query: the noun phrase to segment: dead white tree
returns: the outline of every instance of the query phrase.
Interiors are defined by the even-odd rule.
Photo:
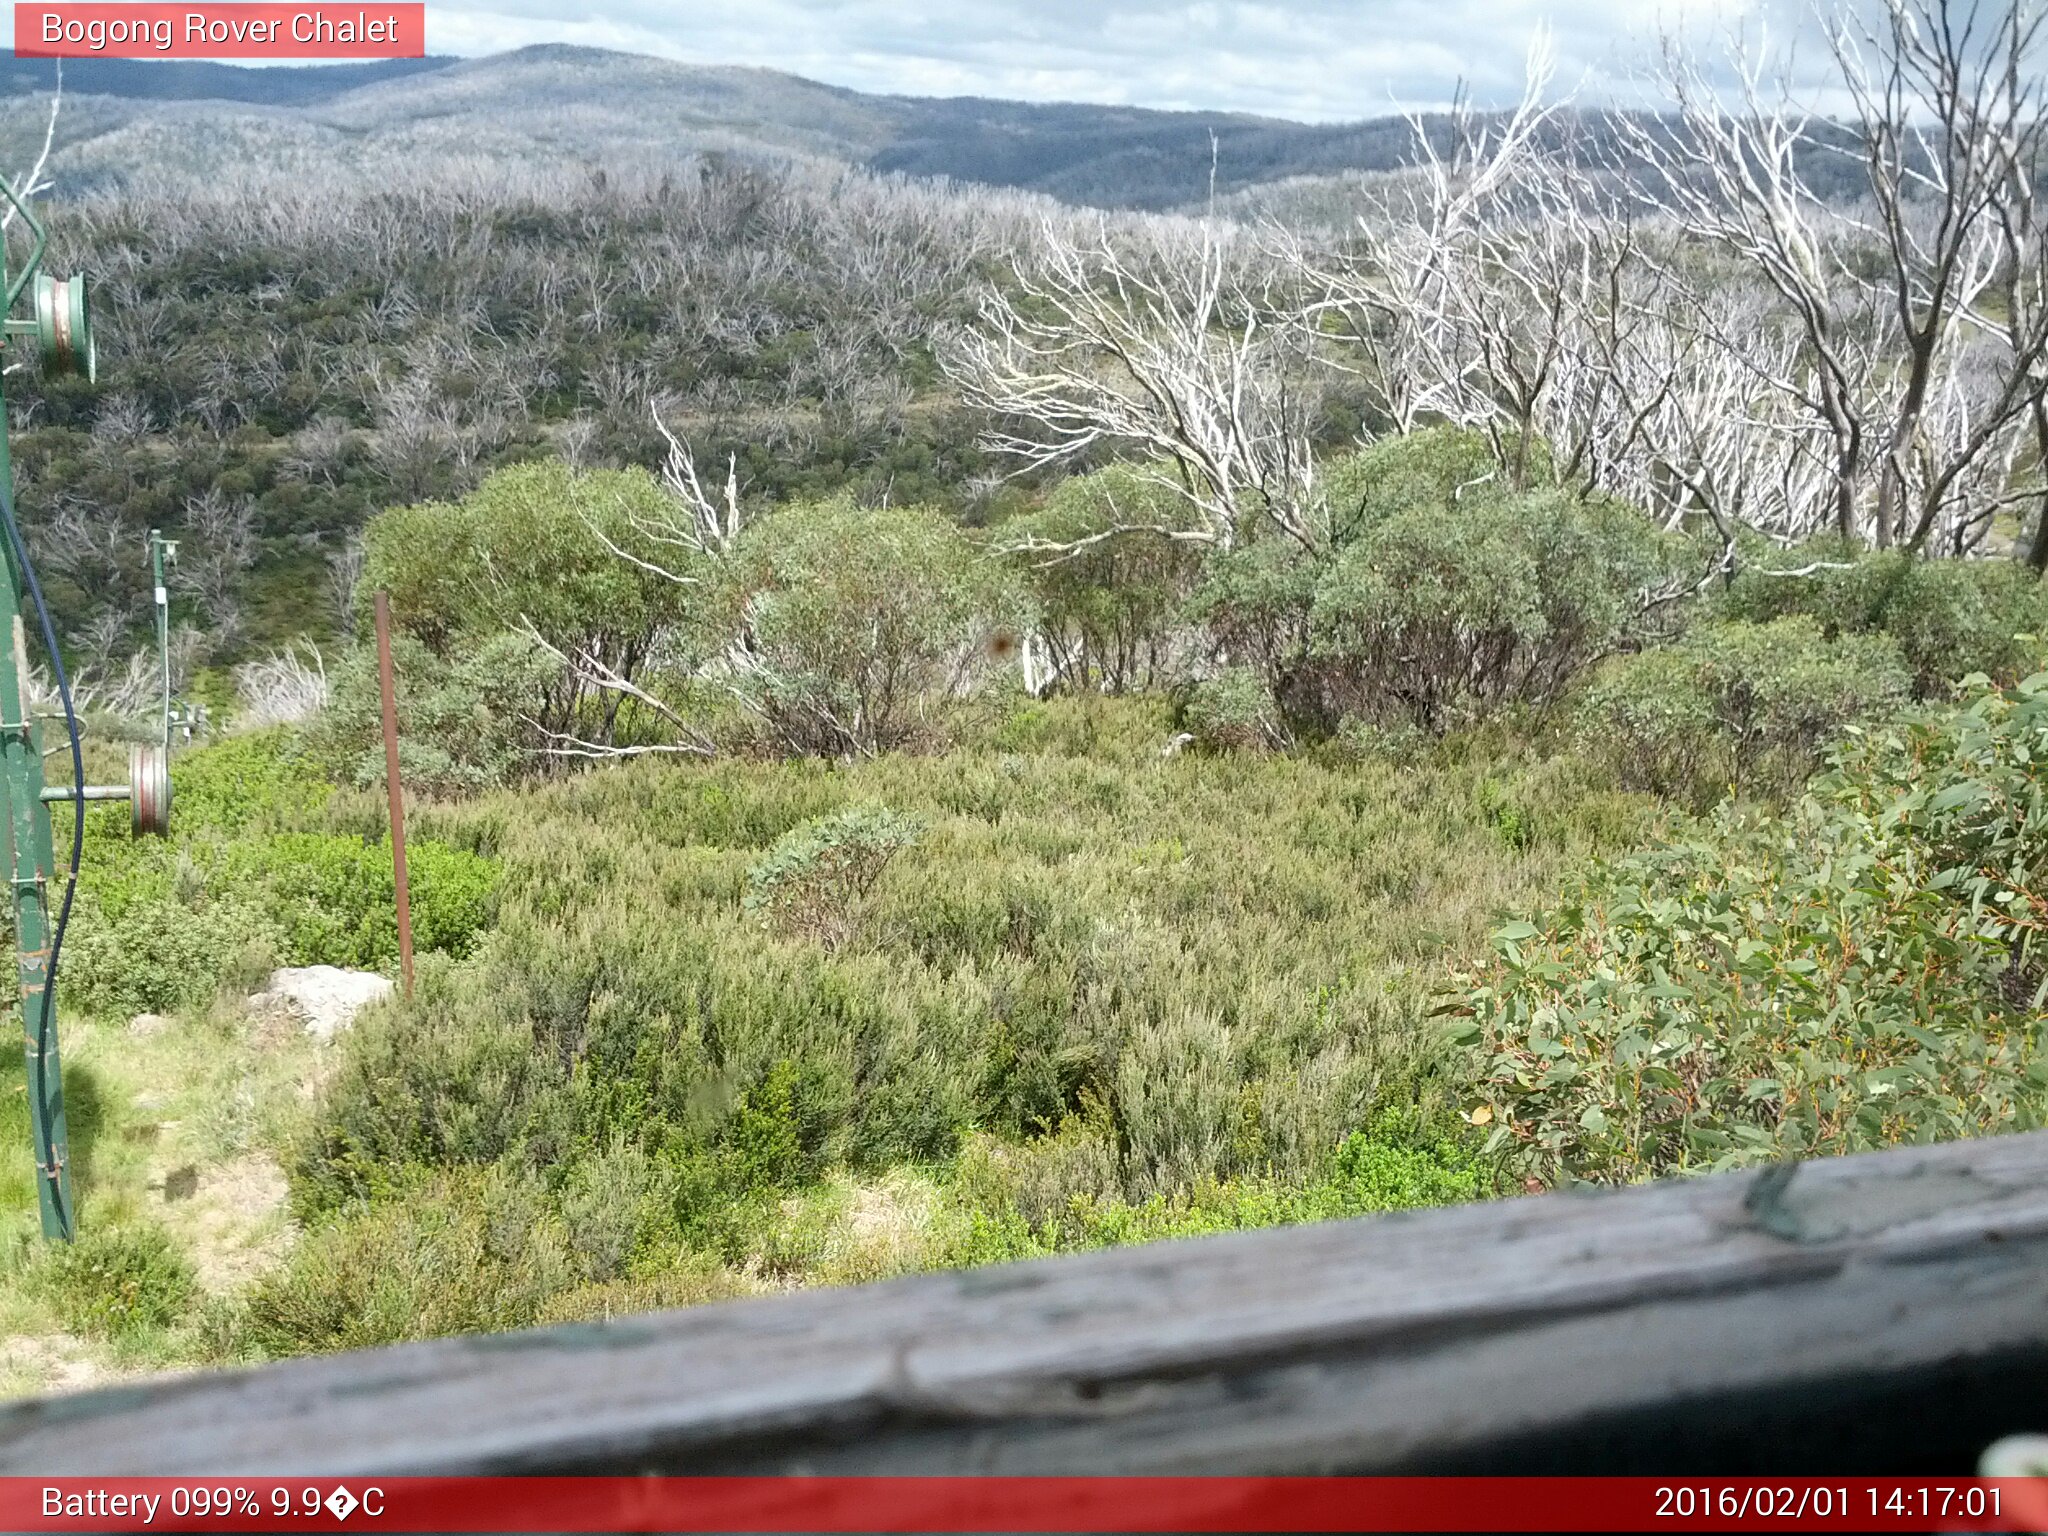
[[[1830,522],[1844,538],[1858,533],[1858,499],[1868,460],[1869,382],[1844,337],[1862,319],[1850,307],[1866,297],[1848,277],[1833,212],[1802,178],[1802,153],[1810,144],[1810,118],[1782,99],[1783,82],[1756,53],[1737,46],[1737,103],[1729,105],[1696,58],[1667,38],[1663,56],[1663,80],[1673,112],[1649,118],[1621,114],[1615,120],[1626,153],[1646,170],[1635,182],[1643,198],[1688,235],[1730,253],[1741,271],[1761,278],[1796,325],[1801,345],[1794,366],[1782,373],[1760,373],[1759,381],[1787,395],[1825,428],[1833,454]],[[1721,317],[1702,305],[1692,317],[1724,352],[1748,362],[1748,338],[1714,328]]]
[[[54,144],[55,131],[59,119],[63,93],[62,59],[56,61],[53,91],[42,140],[36,157],[25,174],[14,178],[13,185],[17,196],[25,202],[49,190],[51,185],[45,175]],[[11,205],[0,213],[0,232],[10,228],[17,210]]]
[[[1823,503],[1829,474],[1828,440],[1809,418],[1787,407],[1785,395],[1768,382],[1790,374],[1797,344],[1755,292],[1735,282],[1702,292],[1667,265],[1643,291],[1650,319],[1632,334],[1633,346],[1616,358],[1611,389],[1628,414],[1628,434],[1617,433],[1615,454],[1601,464],[1596,483],[1650,510],[1663,527],[1675,529],[1698,517],[1712,525],[1727,552],[1742,527],[1790,544],[1813,533],[1812,508]]]
[[[1306,314],[1312,330],[1334,323],[1350,342],[1350,366],[1393,431],[1406,433],[1433,421],[1469,426],[1486,432],[1504,473],[1518,484],[1527,480],[1534,427],[1579,304],[1597,278],[1584,223],[1555,168],[1534,150],[1563,103],[1549,99],[1555,64],[1547,31],[1539,31],[1529,51],[1522,98],[1507,114],[1481,114],[1462,96],[1439,126],[1411,113],[1414,156],[1410,169],[1381,183],[1358,219],[1355,249],[1333,254],[1289,244],[1314,294]]]
[[[185,547],[173,571],[173,584],[192,594],[204,615],[216,651],[231,651],[243,630],[242,592],[244,580],[257,555],[256,505],[246,497],[229,498],[211,486],[202,495],[187,499],[181,524]]]
[[[1015,258],[1005,285],[984,293],[980,329],[956,337],[946,359],[967,400],[995,418],[984,444],[1030,469],[1083,462],[1102,449],[1118,450],[1159,468],[1149,471],[1175,492],[1185,518],[1116,529],[1231,549],[1261,524],[1309,550],[1327,546],[1331,530],[1319,500],[1307,426],[1315,367],[1283,268],[1231,227],[1206,219],[1189,231],[1116,231],[1103,219],[1081,232],[1048,218],[1030,255]]]
[[[1885,433],[1876,518],[1877,542],[1901,541],[1917,552],[1964,498],[1959,493],[2002,458],[2001,446],[2039,392],[2039,366],[2048,347],[2048,312],[2026,288],[2040,269],[2042,233],[2034,219],[2033,179],[2040,174],[2048,108],[2041,43],[2043,11],[2025,0],[1990,6],[1946,0],[1888,0],[1878,26],[1863,25],[1854,10],[1839,11],[1829,32],[1833,55],[1856,108],[1850,123],[1859,141],[1886,270],[1871,280],[1893,310],[1904,361]],[[1929,415],[1938,409],[1946,430],[1929,430]]]
[[[548,757],[603,760],[652,755],[716,756],[716,745],[676,708],[611,665],[594,646],[567,652],[548,641],[530,619],[522,615],[518,626],[528,641],[563,668],[564,675],[576,691],[611,695],[615,701],[633,700],[657,716],[675,733],[675,740],[656,743],[620,743],[610,739],[598,740],[552,726],[529,714],[521,720],[542,739],[542,753]]]
[[[615,557],[647,573],[681,586],[700,587],[706,580],[706,562],[717,563],[730,554],[738,538],[741,525],[736,455],[729,455],[726,479],[717,500],[705,490],[692,454],[686,443],[668,426],[658,405],[649,403],[650,416],[668,447],[660,478],[670,494],[662,512],[655,516],[628,506],[625,523],[648,547],[676,552],[673,564],[620,546],[597,518],[585,514],[584,520],[592,535]]]
[[[366,563],[366,547],[362,535],[348,537],[328,560],[323,585],[323,594],[329,614],[342,635],[351,636],[355,633],[356,597]]]
[[[1884,0],[1880,21],[1867,25],[1847,6],[1826,17],[1834,80],[1852,106],[1845,122],[1830,122],[1792,95],[1788,62],[1736,43],[1733,100],[1698,58],[1667,38],[1661,74],[1671,113],[1614,118],[1619,137],[1639,167],[1638,194],[1695,240],[1726,253],[1776,295],[1777,311],[1798,339],[1791,365],[1757,375],[1826,435],[1831,449],[1824,522],[1844,537],[1922,550],[1940,529],[1970,518],[1965,491],[1981,491],[1987,466],[2013,462],[2006,439],[2030,419],[2048,339],[2048,317],[2004,292],[2038,267],[2040,238],[2030,198],[2042,151],[2041,13],[2027,0],[1991,6],[1957,0]],[[1811,172],[1832,157],[1855,160],[1862,197],[1852,202],[1816,191]],[[1740,358],[1752,355],[1754,338],[1713,329],[1711,312],[1697,312],[1717,343]]]
[[[11,181],[17,197],[25,203],[50,189],[51,183],[45,178],[62,104],[63,89],[62,60],[56,62],[55,82],[41,144],[36,157],[26,172]],[[10,203],[0,214],[0,241],[4,239],[13,224],[17,209]],[[13,373],[27,366],[25,361],[6,363],[0,372]]]
[[[261,657],[235,666],[232,674],[241,706],[240,723],[252,729],[305,722],[325,709],[331,693],[322,653],[314,643],[297,641]]]
[[[119,717],[135,724],[151,719],[161,707],[164,663],[153,643],[119,656],[110,645],[88,662],[75,669],[70,680],[74,704],[79,710]],[[182,688],[211,646],[210,638],[193,625],[179,625],[170,634],[169,658],[173,693]],[[46,682],[40,668],[31,667],[31,683],[40,713],[52,712],[58,704],[53,687]]]

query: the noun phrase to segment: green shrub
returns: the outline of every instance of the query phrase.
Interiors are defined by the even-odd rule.
[[[1413,759],[1426,750],[1429,740],[1427,734],[1411,722],[1397,718],[1375,719],[1347,716],[1340,723],[1331,745],[1340,760],[1359,762],[1377,760],[1404,762]]]
[[[816,1098],[817,1080],[792,1060],[778,1061],[761,1082],[743,1094],[723,1134],[719,1161],[722,1189],[730,1193],[747,1194],[794,1189],[815,1179],[822,1170],[826,1125]]]
[[[1116,1122],[1123,1145],[1127,1183],[1136,1195],[1181,1193],[1199,1180],[1231,1172],[1229,1153],[1242,1090],[1242,1072],[1227,1028],[1212,1014],[1189,1009],[1159,1021],[1138,1024],[1118,1058],[1114,1100]]]
[[[1211,749],[1245,751],[1286,745],[1287,737],[1276,706],[1260,676],[1249,667],[1234,667],[1196,686],[1186,708],[1186,722],[1196,740]]]
[[[1885,635],[1843,634],[1828,642],[1808,621],[1789,619],[1763,625],[1708,625],[1686,638],[1682,648],[1697,661],[1701,683],[1715,703],[1720,726],[1732,750],[1734,782],[1790,789],[1818,767],[1827,749],[1849,725],[1883,717],[1907,699],[1911,680],[1894,643]]]
[[[2037,822],[2048,737],[2048,676],[2004,694],[1865,734],[1781,821],[1727,808],[1691,837],[1597,873],[1568,907],[1498,932],[1499,966],[1462,1004],[1481,1087],[1471,1118],[1490,1127],[1490,1148],[1533,1177],[1605,1181],[2033,1127],[2048,1109],[2048,1071],[2038,1059],[2043,971],[2036,942],[2048,848]]]
[[[1005,1194],[984,1201],[989,1252],[1029,1251],[1052,1220],[1062,1246],[1311,1217],[1338,1150],[1379,1105],[1443,1100],[1425,981],[1446,955],[1476,952],[1498,910],[1530,906],[1590,852],[1640,832],[1649,808],[1573,757],[1504,765],[1514,735],[1449,736],[1412,762],[1190,752],[1164,763],[1158,749],[1173,727],[1164,700],[1061,696],[941,755],[888,754],[849,761],[642,761],[429,810],[436,840],[490,848],[499,868],[495,927],[461,963],[425,956],[410,1005],[372,1011],[332,1047],[337,1058],[288,1164],[296,1208],[314,1231],[347,1211],[408,1201],[418,1170],[490,1166],[543,1183],[580,1287],[617,1299],[667,1256],[698,1253],[788,1278],[834,1273],[849,1217],[826,1192],[902,1169],[1002,1164]],[[878,806],[930,828],[913,857],[897,857],[868,891],[856,941],[833,947],[773,939],[745,904],[749,871],[783,840],[847,810]],[[1422,1131],[1359,1162],[1352,1195],[1321,1194],[1331,1212],[1435,1195]],[[947,1195],[929,1230],[938,1239],[972,1199]]]
[[[1534,839],[1535,830],[1528,814],[1502,784],[1489,777],[1480,783],[1474,798],[1480,814],[1496,829],[1506,847],[1518,850],[1527,848]]]
[[[1341,692],[1342,677],[1326,676],[1332,669],[1310,654],[1310,618],[1322,562],[1290,542],[1267,536],[1249,541],[1211,559],[1187,605],[1188,618],[1204,627],[1214,652],[1254,671],[1273,700],[1290,720],[1310,726],[1335,720],[1331,697]]]
[[[172,836],[184,839],[203,829],[235,835],[253,827],[285,826],[317,813],[331,795],[333,787],[286,729],[280,728],[224,737],[174,755]]]
[[[590,1283],[605,1284],[624,1278],[637,1254],[654,1245],[662,1234],[661,1207],[671,1194],[665,1170],[640,1147],[620,1136],[607,1147],[573,1163],[563,1172],[558,1203],[571,1252]]]
[[[1697,801],[1708,788],[1727,785],[1733,778],[1732,748],[1723,729],[1721,712],[1695,652],[1661,646],[1611,662],[1591,681],[1581,702],[1580,721],[1590,747],[1607,754],[1627,783],[1682,801]]]
[[[1059,1231],[1071,1219],[1123,1194],[1121,1161],[1112,1128],[1074,1115],[1053,1132],[1018,1143],[976,1134],[963,1146],[950,1188],[955,1199],[970,1209],[1002,1216],[1014,1213],[1032,1232]]]
[[[291,833],[233,846],[225,852],[217,879],[225,887],[260,892],[264,911],[278,931],[281,955],[291,965],[324,964],[371,970],[396,962],[398,954],[391,845],[331,834]],[[407,844],[409,891],[415,948],[466,955],[491,922],[497,876],[491,861],[425,838]]]
[[[235,957],[252,947],[263,948],[276,943],[278,926],[259,898],[244,897],[189,905],[172,898],[132,902],[116,918],[108,915],[90,898],[79,900],[63,949],[61,979],[68,1000],[92,1015],[124,1019],[143,1012],[170,1013],[210,1002]]]
[[[559,1217],[538,1182],[493,1168],[414,1175],[380,1202],[348,1208],[305,1234],[282,1265],[262,1276],[248,1297],[242,1327],[244,1344],[264,1354],[285,1355],[359,1348],[416,1339],[523,1327],[538,1321],[546,1304],[585,1281]]]
[[[727,1264],[764,1268],[771,1274],[798,1274],[822,1252],[829,1236],[826,1213],[798,1203],[794,1221],[786,1197],[817,1181],[826,1169],[828,1140],[835,1115],[834,1090],[825,1073],[784,1058],[741,1095],[708,1147],[692,1147],[672,1139],[668,1163],[672,1176],[671,1240],[720,1255]]]
[[[1652,595],[1683,584],[1699,557],[1684,539],[1660,533],[1635,509],[1558,490],[1514,492],[1506,489],[1483,436],[1444,427],[1382,442],[1326,465],[1321,481],[1336,538],[1329,549],[1311,551],[1267,535],[1213,559],[1189,606],[1220,654],[1258,670],[1289,724],[1325,734],[1349,717],[1409,722],[1436,734],[1518,704],[1549,704],[1599,657],[1663,632],[1676,615]]]
[[[1731,617],[1758,620],[1801,614],[1819,623],[1827,635],[1882,634],[1893,638],[1912,673],[1916,693],[1924,699],[1947,693],[1958,680],[1975,672],[2010,682],[2041,659],[2038,637],[2048,635],[2048,591],[2030,569],[2012,560],[1916,559],[1901,551],[1845,551],[1830,541],[1750,559],[1721,602]],[[1774,571],[1802,570],[1817,563],[1821,567],[1803,576],[1774,575]]]
[[[565,686],[563,665],[522,635],[498,631],[479,639],[451,638],[442,654],[403,632],[393,637],[401,775],[409,790],[437,795],[467,794],[517,781],[549,766],[549,740],[540,722],[556,710]],[[364,788],[382,788],[386,770],[377,659],[373,647],[357,646],[332,669],[332,699],[309,733],[313,749],[335,776]],[[589,734],[599,736],[607,726],[596,720]],[[598,714],[603,706],[591,701],[585,710]]]
[[[589,1283],[546,1299],[533,1320],[540,1326],[602,1320],[659,1310],[705,1304],[751,1293],[753,1288],[743,1278],[705,1259],[681,1262],[669,1270],[610,1281]]]
[[[787,506],[746,530],[724,592],[729,631],[739,634],[747,661],[735,681],[779,749],[801,755],[838,756],[869,753],[909,744],[930,728],[935,707],[971,692],[1018,642],[1030,615],[1010,570],[974,547],[949,519],[921,507],[863,508],[844,501]]]
[[[1606,753],[1628,783],[1699,804],[1726,786],[1779,797],[1791,793],[1820,765],[1825,752],[1848,727],[1885,716],[1908,700],[1912,676],[1889,636],[1855,633],[1828,638],[1811,618],[1795,616],[1758,624],[1736,622],[1701,625],[1674,647],[1656,649],[1612,662],[1588,688],[1580,708],[1583,729]]]
[[[1675,548],[1636,511],[1549,492],[1502,498],[1472,492],[1445,506],[1418,506],[1390,515],[1348,544],[1315,589],[1310,653],[1341,669],[1351,713],[1399,715],[1435,732],[1487,714],[1509,703],[1546,703],[1560,695],[1592,661],[1645,631],[1645,595],[1668,574]]]
[[[357,631],[369,633],[371,600],[378,589],[388,591],[394,623],[442,654],[457,635],[479,640],[529,623],[558,647],[573,654],[591,648],[622,660],[684,617],[692,589],[612,553],[605,543],[685,577],[706,573],[648,531],[674,525],[678,509],[654,477],[639,469],[583,471],[552,459],[496,470],[461,500],[391,508],[371,520],[364,533],[364,568],[357,590]]]
[[[71,1330],[120,1343],[130,1341],[143,1333],[170,1328],[185,1315],[196,1294],[196,1278],[190,1263],[161,1228],[150,1224],[88,1228],[73,1243],[52,1249],[46,1260],[45,1283],[57,1309]]]
[[[1319,479],[1338,547],[1345,546],[1367,531],[1391,519],[1425,507],[1447,508],[1470,496],[1500,495],[1500,475],[1492,443],[1484,432],[1470,427],[1439,426],[1381,439],[1359,451],[1337,455],[1319,468]],[[1549,449],[1539,439],[1529,443],[1535,473],[1525,484],[1551,479]]]
[[[816,941],[829,949],[839,948],[857,933],[870,908],[875,885],[897,853],[919,841],[924,828],[917,819],[880,807],[858,805],[804,824],[783,835],[748,872],[744,906],[788,933]]]
[[[1062,685],[1072,689],[1098,688],[1115,693],[1171,682],[1179,648],[1180,610],[1200,571],[1200,546],[1143,529],[1175,527],[1181,498],[1158,473],[1137,466],[1119,465],[1060,482],[1039,511],[1003,524],[999,536],[1036,601],[1039,630]]]
[[[965,1149],[947,1191],[952,1205],[942,1224],[940,1263],[981,1264],[1129,1243],[1405,1210],[1477,1198],[1486,1191],[1474,1137],[1424,1131],[1413,1111],[1383,1110],[1324,1154],[1322,1174],[1304,1186],[1256,1176],[1203,1182],[1129,1201],[1104,1180],[1103,1157],[1113,1155],[1087,1126],[1071,1122],[1058,1136],[1019,1146],[978,1138]]]
[[[297,828],[318,819],[333,790],[281,732],[265,732],[179,753],[174,764],[177,800],[170,839],[138,841],[105,824],[89,833],[72,927],[67,934],[62,973],[66,993],[91,1012],[111,1016],[185,1009],[207,1003],[224,983],[242,979],[256,956],[275,962],[381,968],[398,957],[389,844]],[[426,837],[409,847],[415,944],[420,950],[466,955],[494,920],[497,868],[490,860]]]
[[[403,658],[401,686],[421,715],[416,765],[426,782],[460,790],[539,763],[538,748],[562,735],[610,746],[661,724],[658,713],[616,691],[605,691],[549,655],[596,658],[627,683],[639,682],[659,666],[693,660],[710,621],[703,598],[715,575],[713,559],[666,532],[686,520],[659,482],[642,470],[583,472],[550,460],[499,469],[460,501],[395,508],[373,517],[365,532],[357,631],[368,633],[368,604],[379,587],[389,591],[394,622],[443,665],[423,665],[417,651]],[[364,723],[376,696],[371,659],[361,654],[342,668],[335,688],[341,749],[355,759],[372,739]]]
[[[84,879],[61,965],[66,992],[90,1013],[113,1017],[186,1009],[206,1003],[252,951],[289,964],[380,968],[397,959],[394,885],[388,845],[332,834],[299,832],[245,833],[232,843],[212,839],[114,856],[112,865]],[[497,872],[492,861],[422,838],[408,846],[415,944],[419,950],[466,955],[493,921]]]
[[[1412,1115],[1382,1113],[1368,1130],[1348,1135],[1336,1151],[1328,1177],[1307,1198],[1321,1216],[1351,1216],[1448,1204],[1479,1198],[1485,1192],[1483,1171],[1476,1162],[1474,1141],[1419,1130]]]
[[[317,1117],[300,1131],[287,1159],[295,1211],[305,1221],[333,1213],[354,1202],[402,1188],[418,1166],[485,1165],[514,1157],[536,1126],[537,1161],[562,1161],[576,1138],[539,1114],[535,1104],[565,1091],[566,1069],[558,1053],[542,1051],[505,969],[480,960],[466,973],[435,957],[422,957],[407,1008],[370,1010],[348,1031],[333,1079],[325,1084]],[[610,1144],[609,1127],[596,1126],[581,1141],[583,1151]]]
[[[1246,1079],[1236,1101],[1231,1150],[1222,1165],[1248,1175],[1269,1179],[1287,1176],[1297,1183],[1312,1182],[1326,1171],[1330,1153],[1359,1125],[1373,1102],[1415,1089],[1418,1075],[1413,1060],[1391,1060],[1339,1030],[1314,1043],[1304,1039],[1289,1058],[1276,1059],[1269,1045],[1246,1052]]]

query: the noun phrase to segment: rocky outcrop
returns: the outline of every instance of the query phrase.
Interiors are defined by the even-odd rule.
[[[256,1013],[287,1014],[300,1020],[308,1032],[323,1040],[350,1026],[363,1008],[391,994],[395,984],[388,978],[377,974],[322,965],[296,968],[281,968],[271,972],[266,990],[251,995],[246,1002]]]

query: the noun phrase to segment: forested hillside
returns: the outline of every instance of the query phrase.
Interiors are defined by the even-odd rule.
[[[62,979],[81,1243],[37,1247],[28,1161],[1,1162],[0,1308],[13,1388],[553,1321],[1116,1243],[1650,1178],[2042,1124],[2048,706],[2048,226],[2035,199],[2048,132],[2034,35],[1900,27],[1864,41],[1922,100],[1856,94],[1848,123],[1723,98],[1695,60],[1667,58],[1665,111],[1594,119],[1560,103],[1539,57],[1520,106],[1420,125],[1397,168],[1263,181],[1181,214],[1113,211],[846,164],[998,152],[977,127],[1018,129],[1016,176],[1076,197],[1132,160],[1181,172],[1178,126],[1102,110],[1129,131],[1114,154],[1058,141],[1059,109],[929,103],[921,149],[901,105],[779,77],[703,71],[662,110],[668,148],[582,159],[636,99],[534,122],[563,152],[515,167],[475,114],[521,101],[493,60],[340,91],[313,128],[409,148],[403,173],[309,175],[295,139],[205,187],[174,169],[50,198],[56,269],[96,272],[105,331],[99,388],[10,375],[23,516],[88,704],[94,774],[153,698],[143,533],[176,532],[174,675],[215,714],[176,759],[171,837],[132,841],[115,806],[94,809]],[[278,1005],[278,967],[397,968],[377,667],[365,636],[374,592],[391,603],[419,984],[318,1032]],[[1233,144],[1271,170],[1319,164],[1282,130],[1247,124]],[[603,62],[559,50],[525,59],[541,92]],[[216,137],[225,164],[269,130],[259,114]],[[21,1098],[0,1102],[0,1146],[25,1144]]]
[[[74,95],[111,97],[137,101],[181,101],[238,102],[290,106],[326,101],[365,84],[444,68],[456,61],[443,55],[417,59],[395,59],[313,66],[262,68],[187,59],[74,58],[64,62],[64,80]],[[10,57],[0,69],[0,94],[32,98],[49,95],[58,76],[55,61]]]
[[[1396,168],[1408,156],[1408,130],[1399,118],[1340,125],[1306,124],[1227,113],[1177,112],[1087,104],[867,95],[764,69],[696,66],[601,50],[550,45],[472,60],[440,58],[362,66],[241,69],[224,65],[113,60],[73,61],[65,80],[76,105],[59,127],[55,165],[67,187],[108,188],[166,175],[231,175],[333,159],[335,171],[374,179],[432,154],[499,163],[580,163],[618,169],[663,163],[694,149],[825,157],[878,172],[947,177],[1111,207],[1161,209],[1197,203],[1208,194],[1212,164],[1224,192],[1284,176]],[[52,65],[19,60],[0,79],[0,145],[40,135],[37,100],[53,87]]]
[[[1018,197],[968,196],[831,169],[772,172],[741,163],[685,161],[660,177],[444,171],[383,192],[267,181],[260,196],[118,196],[83,203],[58,222],[60,264],[93,269],[106,315],[99,388],[24,381],[16,456],[32,538],[85,670],[118,668],[148,621],[146,573],[133,555],[151,525],[185,536],[174,613],[201,661],[229,662],[300,633],[336,634],[347,610],[320,595],[351,569],[353,541],[378,508],[469,490],[490,467],[549,454],[587,465],[659,462],[656,410],[713,462],[734,455],[749,500],[842,489],[869,501],[935,499],[966,511],[994,490],[970,422],[935,377],[933,335],[969,314],[971,284],[1056,209]]]

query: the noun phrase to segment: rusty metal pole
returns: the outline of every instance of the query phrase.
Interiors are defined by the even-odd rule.
[[[409,999],[413,989],[413,950],[404,831],[404,812],[398,746],[394,670],[390,640],[388,593],[378,590],[374,602],[393,865],[402,990]]]

